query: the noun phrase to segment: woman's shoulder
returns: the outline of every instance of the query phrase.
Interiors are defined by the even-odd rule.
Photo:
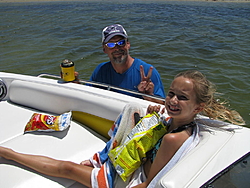
[[[190,135],[189,130],[183,130],[183,131],[175,133],[171,133],[165,134],[163,138],[165,140],[163,141],[167,143],[167,144],[179,147],[188,139]]]

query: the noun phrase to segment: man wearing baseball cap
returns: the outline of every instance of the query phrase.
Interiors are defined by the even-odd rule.
[[[129,53],[130,44],[127,33],[123,26],[119,24],[116,24],[105,27],[102,32],[102,42],[103,50],[109,57],[110,61],[99,64],[94,71],[90,79],[92,81],[100,82],[119,87],[137,91],[150,95],[156,95],[165,98],[165,94],[163,85],[160,76],[158,72],[152,65],[148,64],[141,60],[136,58],[131,57]]]

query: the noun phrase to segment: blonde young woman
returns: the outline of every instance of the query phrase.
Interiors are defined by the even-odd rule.
[[[195,120],[196,115],[200,113],[208,116],[213,119],[218,119],[223,120],[237,124],[242,124],[244,122],[238,113],[230,110],[218,103],[214,97],[215,90],[212,84],[206,78],[203,74],[197,71],[186,71],[177,75],[174,79],[171,85],[167,96],[165,100],[165,108],[170,118],[164,123],[167,127],[167,133],[158,142],[152,150],[148,153],[146,162],[139,169],[146,175],[138,181],[132,184],[132,186],[139,187],[147,187],[160,170],[166,165],[182,145],[192,134],[196,125]],[[0,156],[10,160],[12,160],[29,167],[41,173],[52,176],[71,179],[79,182],[89,187],[102,187],[98,179],[93,183],[93,177],[92,173],[97,169],[90,161],[86,161],[81,164],[77,164],[69,161],[62,161],[42,156],[30,155],[18,153],[8,148],[0,147]],[[148,113],[155,111],[160,112],[160,106],[148,106]],[[112,182],[109,187],[116,187]],[[103,161],[104,164],[109,161]]]
[[[170,160],[176,152],[192,133],[195,125],[195,118],[198,113],[205,115],[213,119],[222,120],[236,124],[245,124],[245,122],[237,112],[226,108],[223,104],[218,102],[214,97],[215,93],[215,86],[209,81],[206,78],[203,74],[198,71],[185,71],[177,75],[171,85],[165,101],[165,107],[168,113],[171,118],[168,123],[168,133],[164,135],[162,139],[160,139],[153,150],[153,156],[151,153],[151,160],[148,160],[144,165],[144,167],[147,178],[145,182],[135,187],[146,187],[155,176]],[[159,112],[161,106],[151,106],[148,108],[149,114],[153,111]]]

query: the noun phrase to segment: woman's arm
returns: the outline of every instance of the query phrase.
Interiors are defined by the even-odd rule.
[[[89,187],[91,187],[91,173],[93,168],[86,166],[67,161],[56,160],[48,157],[42,156],[24,154],[16,152],[8,148],[5,148],[0,146],[0,157],[3,157],[9,160],[12,160],[17,162],[23,165],[33,169],[41,173],[52,176],[57,177],[59,177],[71,179],[79,182]]]

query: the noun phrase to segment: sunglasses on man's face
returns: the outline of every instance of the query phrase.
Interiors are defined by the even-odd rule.
[[[105,44],[108,48],[113,48],[117,45],[120,46],[125,46],[126,45],[126,41],[127,40],[123,39],[117,42],[109,42]]]

